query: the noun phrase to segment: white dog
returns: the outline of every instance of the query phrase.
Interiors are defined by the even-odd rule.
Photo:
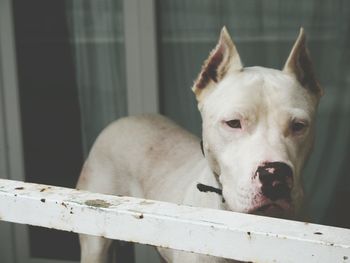
[[[295,218],[300,211],[303,197],[303,188],[301,184],[301,171],[312,149],[314,134],[314,118],[322,91],[314,76],[311,61],[305,42],[305,36],[302,28],[282,71],[260,67],[243,67],[238,52],[227,31],[224,27],[217,45],[205,62],[193,88],[197,100],[203,123],[203,142],[201,151],[199,139],[163,116],[140,116],[121,119],[108,126],[97,139],[82,170],[77,187],[91,191],[109,194],[133,196],[195,206],[289,218]],[[103,238],[81,235],[82,262],[105,262],[111,241]],[[218,258],[165,249],[158,249],[162,256],[167,262],[183,263],[190,262],[229,262]]]

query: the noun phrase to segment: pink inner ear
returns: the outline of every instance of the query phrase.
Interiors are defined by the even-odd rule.
[[[224,56],[223,57],[224,48],[221,44],[217,49],[215,49],[213,53],[212,53],[207,61],[203,67],[202,71],[198,80],[195,86],[199,89],[204,89],[212,79],[215,82],[219,81],[218,80],[218,68],[221,63],[222,63]]]

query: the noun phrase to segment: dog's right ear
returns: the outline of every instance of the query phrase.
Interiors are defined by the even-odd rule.
[[[311,59],[308,49],[306,45],[306,37],[303,28],[300,28],[300,32],[298,37],[292,49],[283,69],[283,71],[288,73],[294,75],[296,79],[300,82],[301,85],[312,93],[317,95],[320,98],[323,94],[323,90],[319,84],[315,76]]]
[[[198,102],[200,102],[205,95],[225,76],[228,72],[239,71],[242,69],[242,65],[240,57],[234,44],[225,26],[221,31],[220,37],[218,42],[215,48],[211,52],[209,56],[202,66],[202,69],[196,80],[192,89],[196,96]]]

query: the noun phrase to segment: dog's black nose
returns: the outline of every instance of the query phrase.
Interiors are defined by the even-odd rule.
[[[270,162],[258,167],[256,174],[258,175],[259,179],[262,184],[261,190],[264,196],[268,198],[273,201],[281,199],[290,199],[290,195],[293,181],[293,172],[290,166],[285,163],[279,162]]]

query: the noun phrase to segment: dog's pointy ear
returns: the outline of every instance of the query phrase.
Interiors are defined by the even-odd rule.
[[[221,31],[220,37],[218,42],[215,48],[211,52],[208,58],[204,63],[201,71],[196,80],[192,89],[195,94],[198,101],[200,101],[204,95],[208,93],[209,89],[210,89],[223,78],[226,73],[234,71],[238,71],[242,69],[242,64],[239,55],[235,46],[225,26]]]
[[[311,59],[308,49],[306,45],[306,37],[303,28],[300,28],[300,32],[298,37],[284,66],[283,71],[294,75],[301,85],[310,91],[314,94],[321,97],[323,95],[323,91],[318,82],[315,76]]]

